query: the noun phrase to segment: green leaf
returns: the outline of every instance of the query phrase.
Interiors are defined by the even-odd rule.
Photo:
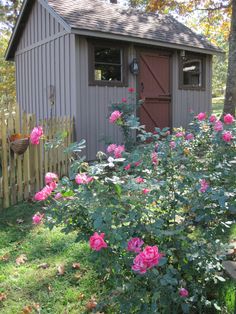
[[[117,197],[121,197],[122,189],[120,185],[116,184],[115,183],[114,188],[115,190],[117,195],[119,196]]]

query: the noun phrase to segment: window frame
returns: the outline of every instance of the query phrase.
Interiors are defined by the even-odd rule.
[[[201,79],[200,77],[201,82],[201,86],[192,85],[188,85],[184,84],[183,66],[184,62],[183,58],[180,56],[180,52],[179,54],[179,89],[186,90],[194,90],[205,91],[206,89],[206,56],[202,55],[203,54],[186,53],[186,58],[190,60],[188,61],[195,60],[199,60],[201,64]]]
[[[88,60],[89,82],[89,86],[102,86],[123,87],[128,87],[128,58],[127,47],[128,46],[123,43],[119,43],[111,41],[110,41],[88,40],[88,47],[89,51],[88,56]],[[95,47],[102,48],[120,48],[121,50],[121,81],[96,80],[95,77]]]

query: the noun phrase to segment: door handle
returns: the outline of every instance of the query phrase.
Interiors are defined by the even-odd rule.
[[[145,92],[144,91],[144,84],[145,83],[141,82],[141,93]]]

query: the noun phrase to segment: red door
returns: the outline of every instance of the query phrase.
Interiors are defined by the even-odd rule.
[[[140,64],[139,87],[139,93],[141,98],[144,99],[144,104],[140,108],[139,115],[141,124],[146,126],[146,131],[149,131],[153,132],[155,127],[161,128],[167,127],[171,127],[171,106],[170,83],[170,56],[162,54],[154,53],[140,53]]]

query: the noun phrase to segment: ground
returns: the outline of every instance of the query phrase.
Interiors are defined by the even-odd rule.
[[[39,304],[42,308],[42,313],[59,314],[72,313],[84,313],[85,306],[91,297],[101,295],[104,289],[100,286],[97,276],[95,266],[89,259],[89,248],[87,243],[75,243],[76,234],[64,235],[58,228],[51,231],[42,226],[32,226],[32,216],[36,209],[34,204],[26,203],[1,211],[0,214],[0,313],[5,314],[19,314],[25,308]],[[58,275],[58,267],[61,267],[63,273],[63,264],[66,272],[62,275]],[[23,264],[17,265],[16,260],[20,256]],[[73,263],[79,262],[81,265],[75,265],[76,270],[72,267]],[[6,299],[1,303],[1,292],[4,299],[6,294]],[[21,255],[24,254],[27,259],[25,262]],[[32,313],[37,312],[33,309]]]
[[[216,97],[212,99],[213,113],[217,115],[218,116],[220,116],[221,115],[224,101],[224,98],[222,97]]]
[[[23,203],[16,206],[0,211],[0,313],[5,314],[33,313],[50,314],[79,314],[86,313],[86,305],[94,304],[93,298],[99,301],[106,293],[109,289],[108,285],[100,281],[96,272],[96,261],[92,261],[90,257],[90,251],[88,243],[76,243],[76,233],[66,235],[61,232],[59,227],[51,231],[42,225],[38,226],[32,225],[32,216],[37,210],[42,209],[31,203]],[[231,281],[227,281],[226,283],[222,283],[218,286],[220,303],[228,305],[228,314],[232,314],[234,310],[235,294],[235,282]],[[229,241],[236,238],[236,226],[233,226],[225,236],[225,240]],[[222,99],[214,100],[215,113],[220,113],[220,108],[222,108]],[[75,264],[73,269],[73,263],[78,263],[81,265]],[[88,303],[92,298],[92,302]]]

